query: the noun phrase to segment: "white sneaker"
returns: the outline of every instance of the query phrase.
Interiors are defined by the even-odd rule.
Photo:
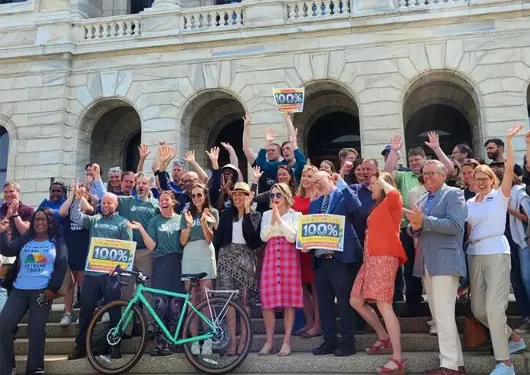
[[[437,335],[437,329],[436,322],[433,320],[426,322],[430,325],[429,334],[434,336]]]
[[[211,339],[206,339],[208,340],[205,340],[202,346],[202,349],[201,354],[207,356],[208,356],[212,355],[212,346],[213,344]]]
[[[108,312],[107,312],[105,313],[104,313],[101,319],[102,324],[103,323],[106,323],[110,321],[110,316]]]
[[[71,314],[69,313],[64,313],[60,322],[60,326],[67,326],[71,324],[71,319],[72,321]]]
[[[192,343],[191,349],[191,353],[194,355],[199,355],[200,353],[200,346],[198,341],[196,341]]]

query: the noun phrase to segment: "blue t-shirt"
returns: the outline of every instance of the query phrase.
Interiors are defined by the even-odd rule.
[[[13,286],[18,289],[25,290],[35,290],[47,288],[54,268],[54,264],[56,256],[56,249],[55,244],[48,240],[39,242],[33,241],[28,242],[21,250],[20,255],[20,270]]]
[[[66,200],[62,199],[55,203],[47,199],[44,199],[39,206],[39,208],[42,207],[48,208],[52,210],[53,210],[55,217],[58,221],[58,222],[62,224],[63,220],[62,219],[59,215],[59,210],[62,205],[65,201]]]

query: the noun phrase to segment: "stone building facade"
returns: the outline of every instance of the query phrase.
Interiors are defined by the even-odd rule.
[[[198,161],[204,162],[205,149],[226,140],[240,148],[243,113],[252,113],[252,142],[256,150],[262,145],[264,131],[274,126],[282,138],[286,133],[272,97],[272,88],[306,87],[305,111],[294,116],[301,147],[315,160],[331,157],[345,144],[358,148],[364,157],[378,157],[392,134],[403,134],[407,148],[424,143],[426,130],[438,130],[444,147],[448,152],[456,142],[465,141],[482,155],[484,139],[503,136],[512,123],[528,123],[530,68],[530,0],[245,0],[236,4],[216,5],[214,0],[155,0],[152,6],[137,14],[130,14],[130,0],[28,0],[0,5],[0,178],[16,179],[25,191],[24,201],[36,205],[46,194],[51,177],[70,178],[82,176],[84,165],[90,160],[100,163],[104,169],[114,166],[133,168],[136,162],[136,148],[140,141],[154,146],[161,138],[176,146],[181,156],[188,149],[196,150]],[[519,137],[515,144],[520,158],[524,150],[524,138]],[[242,154],[241,167],[247,165]]]

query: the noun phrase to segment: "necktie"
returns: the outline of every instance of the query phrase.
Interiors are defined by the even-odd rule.
[[[329,195],[325,195],[323,199],[323,202],[321,208],[321,213],[327,213],[327,210],[329,206],[330,199]]]

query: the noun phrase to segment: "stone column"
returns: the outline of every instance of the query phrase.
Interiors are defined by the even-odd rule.
[[[182,4],[180,0],[155,0],[153,4],[151,9],[156,10],[173,10],[180,9],[182,8]]]

